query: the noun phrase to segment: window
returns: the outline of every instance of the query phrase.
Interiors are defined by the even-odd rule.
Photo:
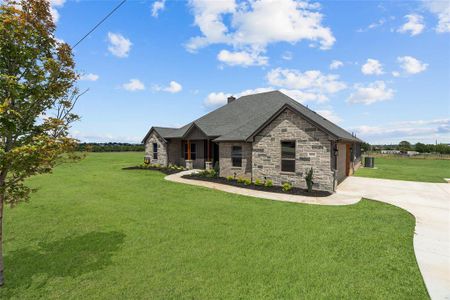
[[[196,144],[192,143],[190,144],[191,156],[191,160],[196,160]],[[184,144],[184,159],[187,160],[188,160],[188,144],[186,141]]]
[[[157,143],[153,143],[153,159],[158,159],[158,147]]]
[[[281,171],[286,172],[295,172],[295,141],[284,141],[286,142],[281,142]]]
[[[242,147],[240,146],[233,146],[232,149],[231,155],[232,163],[232,167],[242,167]]]

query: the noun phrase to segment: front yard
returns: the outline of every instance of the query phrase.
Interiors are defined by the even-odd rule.
[[[428,182],[445,183],[444,178],[450,178],[450,159],[445,160],[443,159],[426,159],[404,158],[387,158],[375,157],[375,169],[365,168],[361,168],[356,171],[355,176],[389,179]]]
[[[414,218],[403,209],[366,199],[355,205],[338,207],[286,203],[252,198],[165,181],[163,174],[156,171],[146,172],[120,169],[139,163],[144,155],[140,153],[90,154],[82,163],[64,165],[57,168],[53,174],[34,178],[29,184],[39,189],[30,202],[6,211],[5,230],[5,244],[6,286],[0,290],[0,298],[34,299],[38,298],[83,299],[149,298],[154,299],[181,298],[209,299],[262,298],[428,298],[414,255],[413,246]]]

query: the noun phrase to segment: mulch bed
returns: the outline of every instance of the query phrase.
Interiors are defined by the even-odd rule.
[[[261,191],[278,193],[287,194],[298,195],[310,197],[326,197],[331,195],[331,192],[313,190],[310,194],[307,190],[295,187],[288,191],[283,191],[281,186],[276,186],[268,187],[251,184],[252,185],[246,185],[243,183],[239,183],[235,180],[230,180],[230,181],[225,178],[221,177],[209,178],[211,177],[206,177],[194,174],[190,174],[188,175],[183,175],[182,178],[187,179],[198,180],[217,183],[233,186],[255,190]]]
[[[177,173],[184,171],[185,170],[178,170],[166,168],[161,168],[147,167],[133,166],[131,167],[126,167],[121,169],[124,170],[144,170],[159,171],[167,175],[169,175]]]

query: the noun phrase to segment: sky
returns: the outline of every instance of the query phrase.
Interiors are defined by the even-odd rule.
[[[450,143],[450,1],[334,1],[312,2],[288,0],[269,1],[265,0],[245,1],[226,0],[216,1],[147,1],[129,0],[74,49],[77,71],[82,75],[78,83],[81,90],[90,89],[77,103],[76,111],[82,119],[71,128],[71,135],[85,142],[124,142],[139,143],[151,126],[179,127],[225,104],[227,97],[278,89],[371,144],[396,143],[402,140],[430,143]],[[56,37],[72,46],[121,1],[51,0],[52,12],[57,25]]]

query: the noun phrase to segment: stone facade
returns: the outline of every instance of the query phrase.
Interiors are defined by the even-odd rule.
[[[253,180],[260,179],[272,180],[275,185],[281,185],[287,181],[297,187],[303,188],[307,187],[304,177],[306,172],[312,167],[314,171],[314,189],[329,191],[333,191],[334,183],[334,172],[331,168],[331,145],[330,136],[297,114],[288,109],[286,109],[255,137],[253,144],[252,164],[253,176]],[[281,141],[296,141],[295,154],[295,173],[281,172]]]
[[[252,179],[252,143],[238,142],[233,143],[231,142],[223,142],[219,144],[219,156],[220,176],[222,177],[233,176],[245,178]],[[233,146],[242,146],[242,167],[232,167],[231,151]]]
[[[145,148],[145,154],[146,158],[149,158],[151,164],[159,164],[163,166],[167,166],[168,162],[167,149],[167,145],[165,141],[157,134],[153,131],[147,139],[146,141]],[[153,143],[156,143],[158,152],[157,159],[153,159]]]

